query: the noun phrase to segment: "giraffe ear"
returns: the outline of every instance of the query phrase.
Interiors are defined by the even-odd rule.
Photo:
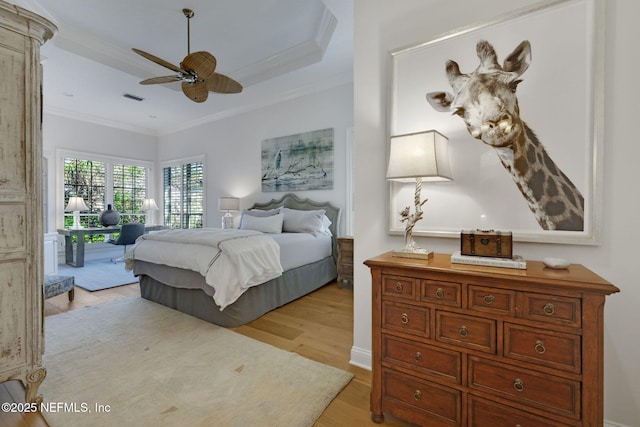
[[[509,83],[508,86],[511,91],[515,93],[517,88],[518,84],[522,82],[521,78],[516,80],[514,80]]]
[[[531,46],[528,40],[524,40],[519,44],[509,56],[505,58],[503,65],[503,71],[513,73],[517,77],[521,76],[528,68],[531,62],[532,55],[531,54]]]
[[[450,111],[451,105],[455,97],[450,93],[440,91],[442,92],[431,92],[426,94],[426,98],[429,103],[436,111],[445,112]]]

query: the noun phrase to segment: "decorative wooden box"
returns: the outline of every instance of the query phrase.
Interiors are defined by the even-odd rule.
[[[513,258],[512,243],[512,233],[490,230],[474,230],[470,231],[462,231],[461,236],[461,254],[469,256],[481,256],[488,257],[509,258]]]

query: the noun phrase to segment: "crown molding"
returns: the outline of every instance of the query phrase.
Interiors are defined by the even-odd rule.
[[[112,120],[105,119],[100,117],[88,114],[80,113],[56,107],[44,106],[43,110],[45,114],[50,114],[56,116],[84,122],[99,125],[147,135],[158,136],[159,134],[157,130],[132,125]]]

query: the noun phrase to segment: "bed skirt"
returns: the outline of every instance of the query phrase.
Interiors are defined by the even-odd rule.
[[[139,276],[141,296],[147,299],[218,325],[226,327],[236,327],[252,321],[272,310],[307,294],[336,279],[337,273],[335,262],[331,257],[284,272],[282,276],[247,290],[238,300],[221,311],[212,298],[213,290],[204,284],[204,278],[196,272],[138,261],[134,265],[134,275]]]

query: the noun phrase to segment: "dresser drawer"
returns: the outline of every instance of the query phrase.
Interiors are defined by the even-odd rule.
[[[442,342],[485,352],[495,354],[496,350],[496,321],[477,317],[445,312],[438,310],[436,313],[436,340]]]
[[[515,316],[516,296],[515,291],[491,288],[472,285],[468,286],[468,307],[473,310],[488,313],[493,313],[511,316]]]
[[[576,419],[580,419],[580,396],[581,386],[579,382],[540,373],[527,369],[514,367],[470,356],[469,361],[469,387],[471,388],[514,398],[519,402],[546,411]]]
[[[407,417],[410,421],[419,422],[423,425],[460,425],[461,411],[461,392],[431,383],[419,380],[413,377],[383,368],[382,373],[383,400],[392,404],[399,404],[417,414],[413,417]]]
[[[576,373],[581,373],[581,336],[557,332],[553,332],[505,323],[504,328],[504,357],[534,363],[545,366],[566,370]]]
[[[415,300],[416,298],[416,287],[417,279],[399,276],[384,275],[382,278],[382,294],[384,295]]]
[[[523,317],[528,319],[569,326],[581,327],[581,300],[578,298],[571,298],[530,293],[523,293]]]
[[[478,398],[474,396],[469,396],[469,403],[468,414],[469,418],[468,425],[475,427],[512,427],[516,426],[537,427],[568,427],[568,425],[560,423],[503,405],[493,402]]]
[[[461,284],[452,282],[439,281],[427,279],[428,280],[422,280],[421,287],[421,300],[434,303],[458,307],[461,307]]]
[[[387,362],[415,370],[416,373],[437,378],[441,380],[457,384],[461,384],[461,357],[460,353],[430,346],[409,340],[407,340],[383,334],[382,339],[382,359]]]
[[[383,301],[382,308],[382,327],[389,330],[393,330],[428,338],[430,337],[429,318],[430,309],[426,307],[421,307],[398,303],[393,302]]]

